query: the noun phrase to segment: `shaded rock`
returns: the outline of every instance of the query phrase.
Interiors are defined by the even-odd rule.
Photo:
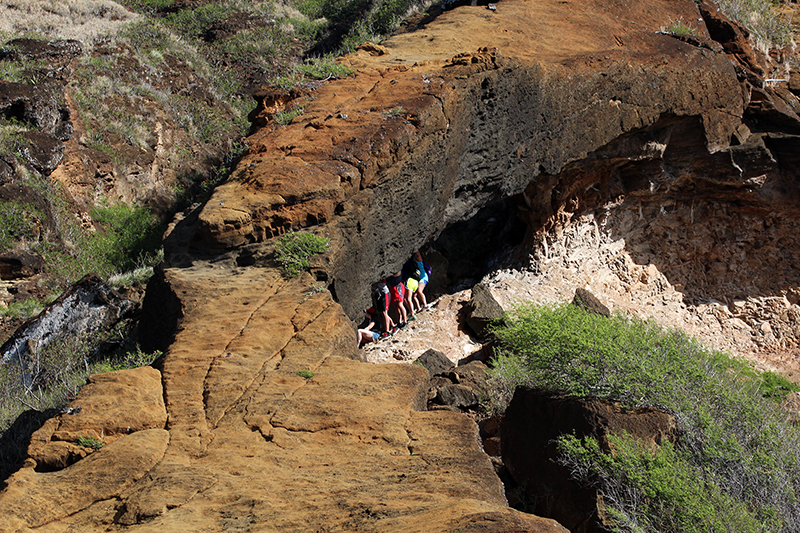
[[[237,12],[232,14],[223,20],[211,25],[202,35],[203,40],[210,43],[231,37],[239,32],[244,30],[265,27],[275,22],[264,17],[257,17],[245,12]]]
[[[472,294],[470,300],[466,306],[465,305],[467,314],[466,319],[467,324],[479,337],[483,338],[488,335],[488,328],[489,324],[496,320],[502,319],[504,315],[504,311],[500,305],[494,298],[488,286],[480,282],[472,288]]]
[[[0,60],[20,61],[25,59],[46,62],[54,69],[65,65],[83,53],[83,48],[80,41],[70,39],[49,41],[26,38],[9,40],[0,50]]]
[[[455,377],[454,382],[468,386],[480,396],[484,396],[488,390],[486,384],[487,376],[486,372],[488,368],[482,361],[471,361],[466,364],[458,366],[454,371]]]
[[[426,351],[416,359],[416,363],[427,369],[431,377],[443,375],[452,370],[455,365],[441,352],[434,349],[430,349]]]
[[[611,313],[607,306],[600,301],[596,296],[586,289],[580,288],[576,288],[574,297],[572,303],[574,305],[582,307],[589,311],[608,317]]]
[[[486,382],[485,365],[478,361],[473,361],[465,365],[453,368],[452,364],[447,370],[441,372],[431,379],[430,384],[429,398],[432,404],[463,410],[471,410],[477,408],[480,402],[480,397],[486,394]]]
[[[0,185],[3,185],[9,182],[14,178],[15,174],[15,168],[7,163],[7,162],[0,157]]]
[[[17,279],[30,277],[42,271],[44,264],[44,260],[40,255],[29,252],[21,252],[14,254],[4,254],[0,255],[0,279],[5,280]]]
[[[22,134],[27,143],[19,149],[20,153],[30,165],[44,175],[48,175],[53,172],[61,161],[63,157],[64,144],[54,136],[50,134],[37,131],[29,131]]]
[[[38,472],[48,472],[62,470],[91,454],[94,450],[79,445],[73,442],[63,441],[53,441],[45,443],[37,442],[32,442],[28,450],[28,456],[36,462],[35,470]]]
[[[65,104],[60,104],[58,96],[64,90],[59,86],[44,84],[31,85],[20,83],[0,81],[0,113],[7,118],[25,122],[46,133],[55,134],[58,128],[65,119],[69,121],[69,111]]]
[[[677,440],[677,425],[673,416],[652,408],[627,409],[614,402],[604,399],[555,396],[535,389],[518,388],[503,418],[501,428],[501,445],[503,461],[514,481],[525,486],[528,493],[537,503],[534,513],[554,518],[574,533],[598,533],[606,530],[598,523],[602,504],[594,490],[580,486],[569,478],[569,471],[553,462],[557,456],[554,439],[563,434],[573,434],[579,437],[594,436],[605,450],[609,449],[608,434],[625,432],[652,446],[656,446],[665,440],[672,442]]]
[[[479,397],[470,387],[459,384],[449,384],[437,388],[437,395],[433,401],[440,404],[466,410],[476,408],[479,403]]]
[[[0,348],[0,360],[4,364],[13,359],[25,359],[31,356],[33,350],[43,349],[55,340],[67,337],[79,339],[84,339],[99,331],[107,328],[127,317],[134,311],[134,303],[121,298],[96,275],[87,275],[62,294],[59,298],[50,304],[36,317],[29,319]]]

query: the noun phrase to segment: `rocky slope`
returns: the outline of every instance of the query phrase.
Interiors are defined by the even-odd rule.
[[[479,244],[485,257],[497,251],[473,234],[452,235],[468,221],[515,211],[526,226],[517,241],[524,256],[533,251],[532,274],[560,275],[554,263],[576,272],[575,282],[612,291],[669,286],[691,317],[712,295],[754,321],[748,302],[755,298],[779,298],[788,325],[796,312],[796,269],[791,262],[797,216],[797,100],[789,90],[764,85],[765,64],[706,3],[682,2],[615,3],[505,0],[492,9],[465,6],[449,11],[427,25],[344,58],[357,72],[305,95],[265,97],[249,153],[204,207],[182,214],[169,230],[166,266],[148,290],[144,328],[151,346],[167,348],[155,380],[149,371],[122,372],[99,380],[72,404],[73,410],[46,424],[33,438],[29,459],[0,495],[0,524],[9,531],[165,531],[564,531],[557,523],[508,509],[501,484],[479,442],[475,424],[461,413],[423,410],[428,375],[415,365],[375,365],[362,362],[352,322],[367,299],[369,283],[397,270],[412,251],[427,244],[444,248],[435,267],[442,277],[456,271],[462,253]],[[301,226],[331,236],[331,250],[299,279],[283,281],[272,259],[271,237]],[[698,37],[681,38],[658,31],[676,19],[696,21]],[[792,344],[795,331],[776,325],[764,348]],[[304,112],[285,127],[270,121],[272,113],[301,104]],[[104,439],[108,444],[95,453],[75,449],[77,435]],[[105,417],[110,389],[127,409]],[[657,290],[630,291],[632,301],[646,293],[667,302]],[[570,225],[590,213],[598,223]],[[584,271],[598,257],[615,259]],[[597,243],[593,247],[567,247],[577,241]],[[784,317],[758,308],[771,321]]]

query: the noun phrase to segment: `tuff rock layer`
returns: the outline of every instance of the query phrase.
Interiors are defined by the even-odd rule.
[[[428,391],[428,373],[416,365],[373,365],[361,362],[351,320],[366,301],[370,282],[397,270],[411,252],[484,207],[515,194],[523,207],[528,245],[546,245],[541,232],[563,229],[577,213],[623,205],[627,214],[646,202],[643,219],[680,203],[685,214],[713,214],[714,202],[743,209],[753,220],[766,211],[779,213],[787,228],[796,223],[794,158],[798,127],[793,93],[764,87],[760,58],[743,42],[718,29],[726,25],[711,8],[690,1],[610,3],[506,0],[495,8],[459,6],[417,31],[400,35],[342,59],[356,70],[351,78],[329,82],[308,95],[266,96],[254,118],[262,126],[250,138],[250,151],[204,207],[179,216],[167,236],[167,264],[151,284],[144,311],[149,344],[167,349],[158,365],[166,414],[124,435],[121,423],[79,425],[81,433],[114,426],[114,441],[59,470],[37,469],[50,442],[72,442],[73,434],[44,431],[25,467],[10,478],[0,498],[0,522],[6,531],[565,531],[557,523],[508,509],[499,479],[479,443],[476,425],[458,412],[422,410]],[[312,273],[288,281],[281,278],[271,255],[271,237],[302,226],[330,236],[331,250],[312,264]],[[104,409],[89,388],[54,425]],[[658,31],[673,20],[697,21],[698,37],[686,40]],[[125,382],[119,381],[120,404],[135,412],[153,397],[124,392]],[[303,105],[303,113],[286,126],[279,126],[270,118],[279,111]],[[770,245],[780,252],[782,235]]]

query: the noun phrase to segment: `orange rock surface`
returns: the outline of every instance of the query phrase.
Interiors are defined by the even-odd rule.
[[[565,532],[558,523],[508,509],[501,484],[479,442],[476,425],[461,413],[424,411],[428,374],[415,365],[374,365],[359,361],[352,321],[367,294],[368,282],[394,271],[422,243],[492,199],[523,192],[537,175],[553,174],[622,135],[650,126],[666,115],[695,117],[702,125],[708,150],[725,149],[740,122],[745,102],[732,65],[725,54],[656,32],[679,18],[696,27],[701,39],[708,36],[693,1],[503,0],[494,12],[482,7],[458,7],[424,27],[382,42],[388,54],[372,46],[342,59],[357,71],[352,77],[325,84],[295,101],[266,106],[259,120],[267,125],[250,138],[250,151],[199,214],[196,227],[189,216],[173,226],[174,247],[162,278],[177,304],[175,336],[159,365],[166,418],[159,418],[153,399],[125,374],[93,379],[117,390],[118,403],[99,413],[64,414],[45,428],[66,443],[80,434],[106,438],[110,444],[75,461],[76,450],[32,444],[31,458],[0,495],[0,528],[4,531],[97,531],[456,532]],[[339,304],[308,274],[287,282],[270,259],[271,237],[305,225],[332,237],[331,251],[314,265],[314,272],[333,284]],[[269,121],[270,111],[301,104],[304,112],[285,127]],[[72,405],[100,406],[104,403],[89,386]],[[37,471],[68,456],[75,462],[57,471]]]

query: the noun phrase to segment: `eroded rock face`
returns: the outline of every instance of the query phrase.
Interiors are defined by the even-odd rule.
[[[56,472],[37,473],[33,461],[10,479],[8,488],[0,496],[1,523],[5,529],[52,526],[89,530],[229,530],[242,527],[286,531],[328,530],[333,531],[507,531],[564,532],[557,523],[507,509],[503,488],[479,442],[475,423],[457,412],[424,412],[429,374],[418,365],[372,365],[358,361],[354,327],[328,293],[308,291],[314,280],[308,275],[284,281],[273,266],[237,266],[234,255],[186,268],[165,269],[162,274],[181,304],[175,339],[159,364],[167,420],[165,430],[134,426],[130,417],[151,402],[148,393],[120,394],[117,410],[107,409],[108,422],[90,415],[109,395],[89,390],[70,407],[84,406],[78,414],[64,414],[34,437],[49,437],[52,456],[70,454],[55,436],[72,439],[77,433],[124,435],[105,447]],[[101,474],[109,479],[65,503],[57,492],[70,483],[77,487]],[[120,387],[122,376],[94,376],[93,384]],[[136,453],[121,447],[127,443],[142,443]],[[90,417],[79,427],[66,427],[80,423],[85,409]],[[41,505],[46,499],[60,504],[56,507]],[[102,463],[111,452],[115,465]],[[136,377],[149,380],[154,369]],[[35,439],[31,454],[40,447]]]
[[[50,419],[32,435],[28,453],[29,457],[35,461],[34,469],[38,472],[59,471],[88,455],[94,450],[81,445],[81,438],[94,440],[105,445],[136,432],[151,429],[164,429],[168,417],[164,406],[160,372],[151,367],[142,367],[128,370],[92,375],[75,400],[61,415]]]
[[[329,268],[338,299],[353,317],[359,311],[368,282],[397,270],[407,256],[446,227],[494,201],[527,190],[530,223],[535,229],[558,221],[558,210],[584,208],[585,188],[602,190],[603,201],[642,191],[653,180],[640,178],[659,171],[665,186],[677,187],[685,174],[715,190],[721,186],[745,188],[777,156],[765,146],[762,135],[748,135],[741,129],[746,103],[735,67],[720,46],[698,46],[658,33],[660,19],[637,5],[619,15],[613,26],[563,41],[540,37],[577,23],[577,19],[548,5],[510,2],[494,13],[481,8],[459,8],[426,29],[427,41],[412,33],[400,35],[385,45],[389,53],[377,56],[361,50],[345,60],[358,71],[353,77],[329,84],[308,102],[301,97],[294,103],[306,104],[304,112],[287,127],[267,126],[251,137],[251,151],[228,182],[219,188],[202,213],[195,246],[224,249],[265,240],[288,229],[328,222],[335,249]],[[662,5],[664,12],[697,20],[698,12],[693,4]],[[583,12],[599,29],[608,15],[603,6],[587,3]],[[670,158],[677,172],[660,171],[661,161]],[[521,44],[513,35],[535,35],[537,42]],[[730,146],[738,131],[744,144]],[[701,23],[703,38],[711,42]]]

